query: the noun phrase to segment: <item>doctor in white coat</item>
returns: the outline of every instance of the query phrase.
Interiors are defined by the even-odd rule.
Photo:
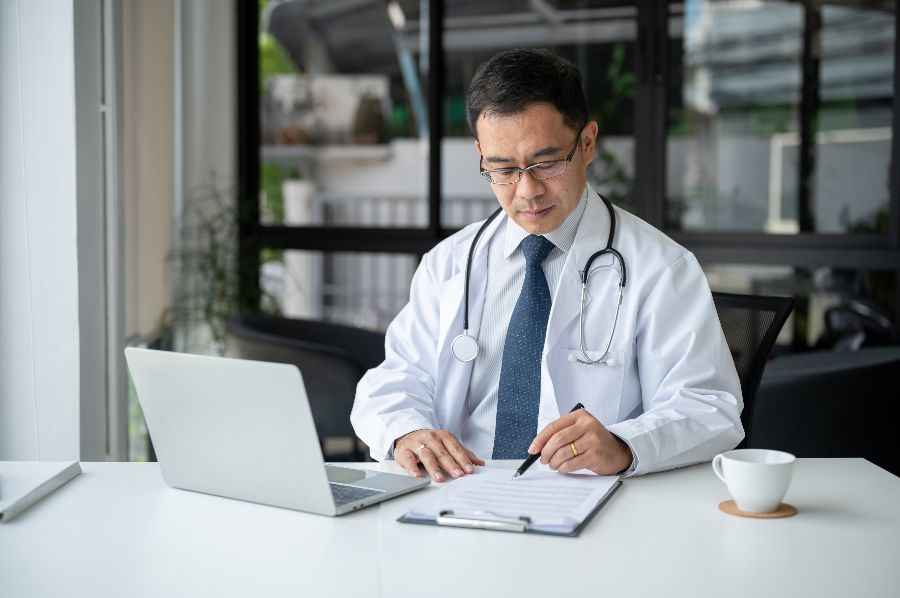
[[[469,90],[467,106],[484,175],[503,211],[486,226],[473,249],[473,240],[483,223],[471,224],[426,253],[413,279],[409,301],[386,331],[386,360],[361,379],[350,420],[376,460],[393,459],[417,476],[420,463],[437,482],[466,475],[497,453],[497,422],[500,385],[505,339],[525,276],[521,240],[535,234],[554,243],[542,266],[552,300],[539,359],[535,350],[533,371],[540,369],[539,390],[517,400],[537,402],[528,453],[541,453],[541,462],[562,473],[585,469],[601,474],[635,475],[702,462],[742,440],[740,383],[703,273],[694,256],[647,223],[624,211],[607,205],[587,183],[587,168],[593,158],[599,126],[588,118],[579,72],[571,63],[546,50],[516,50],[499,53],[479,69]],[[471,361],[460,360],[450,348],[464,328],[467,259],[473,250],[468,285],[468,335],[478,343],[478,355]],[[590,256],[608,246],[610,237],[624,264],[607,251],[591,263],[582,303],[582,273]],[[569,412],[579,402],[585,408]]]

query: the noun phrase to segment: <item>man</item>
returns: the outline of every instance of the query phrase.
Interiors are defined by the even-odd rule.
[[[588,469],[599,474],[641,474],[703,461],[736,445],[742,438],[740,384],[702,271],[692,255],[640,219],[606,204],[587,183],[588,167],[594,156],[598,123],[589,121],[580,76],[574,65],[547,50],[511,50],[496,55],[478,69],[466,98],[469,124],[475,134],[481,172],[497,198],[503,213],[489,222],[472,224],[439,244],[425,256],[412,281],[410,301],[386,331],[386,360],[360,381],[351,419],[357,433],[378,460],[392,457],[414,476],[422,464],[436,482],[472,473],[487,458],[522,459],[532,452],[560,473]],[[453,340],[461,334],[477,341],[477,356],[461,355]],[[583,270],[596,252],[590,267],[582,300]],[[471,250],[471,271],[465,275]],[[477,231],[484,231],[472,248]]]

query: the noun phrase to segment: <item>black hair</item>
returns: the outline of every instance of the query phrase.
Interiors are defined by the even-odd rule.
[[[520,113],[533,103],[550,103],[562,114],[565,125],[577,132],[587,123],[588,114],[581,76],[574,64],[549,49],[513,49],[499,52],[479,67],[470,85],[466,98],[468,125],[477,139],[476,122],[483,113],[506,116]]]

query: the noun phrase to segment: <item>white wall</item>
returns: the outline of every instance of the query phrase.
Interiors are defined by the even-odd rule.
[[[75,114],[73,0],[0,1],[0,207],[0,459],[71,459],[79,457],[79,352]]]

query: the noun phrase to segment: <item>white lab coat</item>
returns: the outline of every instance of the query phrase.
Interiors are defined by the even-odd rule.
[[[640,219],[616,207],[617,225],[614,246],[626,260],[627,283],[610,352],[617,365],[585,365],[569,362],[569,354],[579,352],[580,272],[590,255],[606,246],[610,217],[600,197],[589,187],[588,202],[553,298],[541,363],[542,377],[538,430],[579,403],[630,446],[637,458],[636,475],[709,460],[717,453],[735,447],[744,436],[739,416],[743,405],[739,379],[720,325],[706,278],[692,254]],[[386,331],[386,360],[361,378],[350,421],[377,461],[391,457],[394,439],[421,428],[445,429],[459,435],[468,416],[467,395],[473,364],[458,361],[451,355],[450,344],[462,330],[465,265],[471,242],[481,223],[472,224],[445,240],[425,255],[412,280],[410,300]],[[594,360],[607,343],[615,310],[619,272],[613,257],[606,255],[592,262],[585,309],[586,349]],[[506,226],[503,213],[488,227],[476,250],[471,273],[469,307],[470,334],[478,338],[487,283],[486,272],[488,239]],[[490,448],[470,447],[480,458],[490,458]]]

